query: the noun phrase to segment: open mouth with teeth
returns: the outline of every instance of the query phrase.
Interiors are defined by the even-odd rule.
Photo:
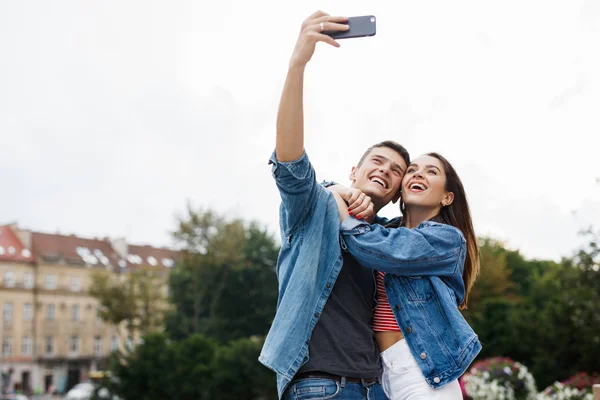
[[[414,192],[422,192],[426,190],[427,188],[424,184],[420,183],[412,183],[409,187],[410,190]]]
[[[369,180],[372,182],[376,183],[380,185],[387,190],[388,186],[387,182],[386,182],[380,178],[376,177],[373,177]]]

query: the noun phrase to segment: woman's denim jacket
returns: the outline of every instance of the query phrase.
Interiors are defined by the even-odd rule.
[[[416,228],[385,228],[379,225],[370,225],[351,217],[343,221],[341,231],[348,251],[365,267],[386,272],[384,284],[390,305],[400,328],[414,357],[429,385],[434,388],[438,388],[460,377],[478,354],[482,346],[476,335],[457,308],[465,297],[465,287],[462,276],[466,254],[466,242],[461,232],[452,226],[430,221],[423,222]]]

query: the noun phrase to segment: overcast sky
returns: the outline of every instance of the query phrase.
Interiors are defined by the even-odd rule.
[[[434,150],[443,154],[455,165],[464,182],[469,197],[477,233],[497,238],[529,257],[556,259],[570,255],[582,242],[576,231],[593,223],[600,228],[600,0],[417,1],[297,1],[79,1],[0,1],[0,162],[2,185],[0,223],[17,222],[22,228],[90,237],[124,237],[135,244],[170,245],[176,216],[184,211],[187,202],[237,217],[258,220],[276,235],[279,199],[267,162],[274,145],[277,104],[301,21],[318,9],[338,15],[376,15],[377,36],[342,41],[339,49],[320,44],[306,72],[305,109],[306,149],[320,178],[347,183],[350,169],[369,145],[388,138],[405,144],[413,156]],[[397,207],[388,205],[382,214],[396,216]]]

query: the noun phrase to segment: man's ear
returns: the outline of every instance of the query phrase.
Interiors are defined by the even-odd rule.
[[[398,201],[401,197],[401,190],[398,190],[398,191],[394,197],[392,199],[392,203],[394,204],[398,202]]]
[[[349,176],[349,178],[353,183],[356,179],[356,173],[357,169],[354,165],[351,170],[351,172]]]

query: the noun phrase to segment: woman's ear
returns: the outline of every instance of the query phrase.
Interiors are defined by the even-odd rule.
[[[442,206],[448,206],[452,203],[454,199],[454,195],[453,192],[447,192],[444,196],[441,203],[442,203]]]

